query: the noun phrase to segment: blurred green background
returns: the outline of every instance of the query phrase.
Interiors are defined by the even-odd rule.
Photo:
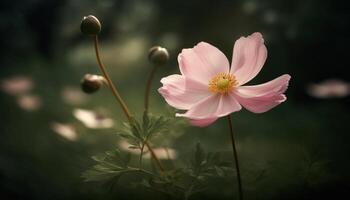
[[[148,49],[154,45],[167,47],[171,56],[170,62],[157,72],[153,86],[150,108],[153,113],[171,116],[174,112],[155,90],[160,87],[159,78],[175,73],[179,73],[176,58],[181,49],[191,47],[200,41],[206,41],[218,47],[231,59],[234,40],[258,31],[264,35],[269,54],[267,61],[262,71],[251,83],[262,83],[285,73],[291,74],[292,78],[287,94],[288,100],[276,108],[264,114],[254,114],[244,110],[232,115],[237,141],[246,199],[334,199],[343,194],[348,195],[350,190],[348,181],[350,177],[349,144],[349,88],[348,59],[350,40],[348,29],[350,22],[350,5],[345,1],[323,0],[297,0],[293,1],[267,0],[209,0],[167,1],[156,0],[148,1],[124,0],[2,0],[0,4],[0,104],[0,199],[140,199],[165,198],[143,189],[125,187],[121,184],[110,190],[99,184],[82,182],[81,173],[95,163],[89,157],[121,145],[120,140],[115,133],[125,119],[122,112],[106,88],[93,95],[85,95],[80,90],[80,81],[85,73],[98,73],[91,37],[82,36],[79,29],[82,17],[89,14],[97,16],[103,25],[100,36],[102,57],[113,79],[133,113],[141,113],[143,108],[142,98],[146,80],[152,66],[147,59]],[[206,128],[187,127],[182,131],[175,130],[169,138],[153,143],[160,147],[166,145],[177,150],[178,166],[183,164],[197,141],[201,142],[206,151],[224,151],[230,159],[231,152],[228,128],[224,119]],[[235,180],[211,184],[208,191],[194,195],[192,199],[231,199],[235,192]],[[95,115],[91,111],[100,113]]]

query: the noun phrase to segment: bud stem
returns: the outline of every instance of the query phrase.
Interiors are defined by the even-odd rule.
[[[153,67],[151,72],[148,78],[146,86],[144,101],[144,111],[147,115],[148,114],[149,104],[149,96],[152,83],[155,73],[158,67],[159,66],[155,64]],[[159,169],[163,172],[165,171],[164,168],[154,152],[147,141],[147,139],[144,143],[150,151],[151,155]],[[140,158],[142,161],[142,154]]]
[[[99,46],[98,37],[96,34],[94,37],[94,44],[97,61],[101,71],[103,75],[107,81],[108,85],[117,101],[119,103],[128,119],[131,123],[132,116],[128,108],[123,100],[120,95],[118,91],[111,80],[101,60],[99,50]]]
[[[149,99],[150,91],[153,79],[156,71],[158,67],[156,66],[158,65],[154,65],[154,66],[148,78],[148,80],[146,86],[144,101],[144,108],[146,113],[148,113],[149,105]]]
[[[162,172],[166,171],[165,170],[160,161],[157,157],[155,153],[149,144],[148,141],[144,141],[144,143],[147,147],[151,154],[151,156],[154,160],[156,164],[160,170]]]
[[[146,86],[144,102],[144,107],[145,111],[143,111],[147,114],[148,114],[149,102],[149,96],[152,83],[157,67],[155,64],[148,78],[148,80]],[[150,151],[151,155],[159,169],[163,172],[165,171],[164,168],[159,160],[153,150],[149,144],[147,140],[143,142],[144,143]],[[142,157],[141,158],[142,160]]]
[[[133,118],[128,108],[123,100],[120,95],[118,91],[111,80],[107,72],[105,67],[102,62],[100,57],[99,48],[98,36],[96,34],[94,37],[94,45],[97,61],[101,71],[103,75],[107,81],[108,85],[117,101],[119,103],[128,119],[129,122],[132,123]],[[147,141],[145,141],[145,145],[146,145],[150,152],[152,157],[155,161],[160,170],[160,171],[164,172],[165,171],[159,160],[151,147]]]

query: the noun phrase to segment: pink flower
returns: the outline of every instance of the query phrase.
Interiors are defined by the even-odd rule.
[[[242,86],[256,76],[260,71],[267,57],[267,50],[264,44],[264,39],[260,33],[253,33],[252,35],[238,39],[234,44],[231,68],[228,60],[222,52],[215,47],[205,42],[200,42],[193,48],[185,49],[179,54],[178,59],[181,75],[175,74],[161,79],[162,87],[158,90],[165,99],[168,104],[178,109],[188,111],[182,114],[177,113],[176,116],[188,118],[193,125],[202,127],[211,124],[219,118],[228,115],[233,112],[241,110],[242,106],[248,110],[255,113],[263,113],[278,105],[286,100],[286,96],[283,94],[286,90],[290,79],[290,75],[286,74],[264,84],[249,86]]]

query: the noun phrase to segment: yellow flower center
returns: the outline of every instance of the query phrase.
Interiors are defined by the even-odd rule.
[[[226,73],[219,73],[210,80],[209,83],[208,87],[210,92],[217,93],[226,94],[233,88],[238,85],[238,83],[234,76],[230,74]]]

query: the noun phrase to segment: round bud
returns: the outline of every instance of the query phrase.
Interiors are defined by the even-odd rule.
[[[82,80],[81,83],[81,87],[83,91],[84,92],[90,94],[95,92],[99,90],[99,89],[103,84],[105,79],[104,78],[104,77],[98,75],[86,74]]]
[[[101,24],[98,19],[95,16],[91,15],[87,15],[89,16],[85,16],[82,21],[81,24],[80,28],[82,33],[85,34],[92,36],[97,35],[101,30]]]
[[[162,65],[167,63],[169,59],[169,54],[166,48],[164,48],[159,46],[155,46],[151,48],[150,48],[149,52],[148,57],[151,63],[157,64],[158,65]]]

